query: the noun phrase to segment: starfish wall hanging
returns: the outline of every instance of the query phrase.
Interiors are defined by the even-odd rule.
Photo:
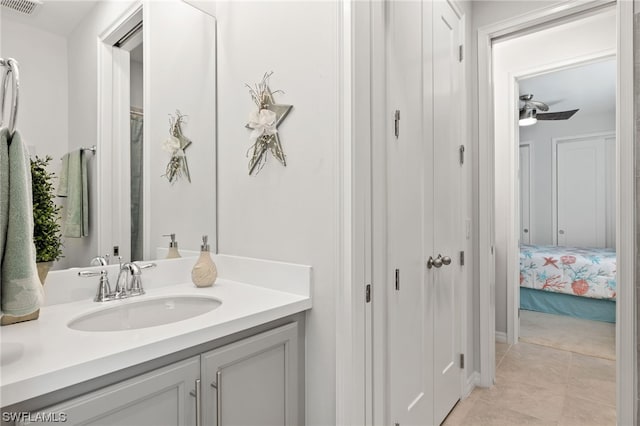
[[[251,96],[258,109],[250,114],[249,123],[244,127],[252,129],[250,137],[252,144],[247,153],[248,158],[250,155],[249,168],[249,174],[258,173],[266,162],[268,151],[286,167],[286,157],[282,148],[278,132],[278,127],[294,106],[290,105],[276,104],[273,98],[273,93],[285,93],[279,90],[272,92],[268,85],[268,80],[272,73],[265,73],[261,82],[252,87],[247,84]]]
[[[186,115],[181,114],[179,110],[176,110],[176,117],[170,114],[170,120],[169,138],[163,142],[163,149],[168,152],[171,156],[164,175],[171,184],[174,184],[179,178],[184,176],[190,184],[191,180],[185,150],[193,143],[183,133],[182,125],[184,124]]]

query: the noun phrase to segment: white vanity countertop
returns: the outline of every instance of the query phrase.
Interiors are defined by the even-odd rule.
[[[310,288],[311,267],[227,256],[214,256],[221,276],[211,288],[196,288],[192,283],[149,285],[147,277],[143,279],[147,295],[119,301],[96,303],[86,299],[42,307],[39,320],[2,327],[0,331],[1,356],[0,385],[0,406],[7,406],[185,349],[312,308]],[[66,326],[73,319],[84,313],[105,307],[168,295],[200,295],[215,298],[223,302],[218,308],[196,317],[164,325],[133,330],[98,332],[72,330]],[[159,277],[168,265],[160,261],[154,273]],[[185,269],[193,260],[173,263]],[[91,280],[91,287],[94,292],[98,281]],[[244,278],[241,282],[229,278]],[[113,286],[116,280],[110,278]]]

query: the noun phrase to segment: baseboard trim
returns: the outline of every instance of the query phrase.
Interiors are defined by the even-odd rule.
[[[506,332],[495,331],[495,341],[499,343],[507,343],[507,336]]]

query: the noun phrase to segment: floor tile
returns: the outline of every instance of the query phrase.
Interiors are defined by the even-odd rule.
[[[498,342],[496,342],[495,356],[496,362],[496,366],[497,368],[505,355],[508,351],[510,347],[510,345],[506,343]]]
[[[474,404],[460,424],[466,426],[503,426],[526,425],[555,426],[558,422],[548,421],[507,408],[499,402],[489,402],[479,399]]]
[[[520,337],[522,341],[597,357],[615,360],[615,324],[597,321],[593,321],[565,316],[522,310],[520,320]]]
[[[616,426],[616,408],[603,404],[578,398],[568,395],[566,398],[562,416],[558,424],[560,426]]]
[[[477,425],[496,426],[539,425],[562,426],[599,426],[616,425],[615,392],[615,361],[528,343],[520,343],[510,346],[500,343],[496,343],[496,384],[490,388],[476,388],[468,398],[458,404],[443,424],[447,426],[473,426]]]
[[[479,398],[484,401],[491,402],[518,412],[550,422],[558,421],[562,415],[567,389],[567,385],[552,384],[548,386],[538,386],[527,383],[517,382],[506,382],[504,383],[498,383],[490,389],[486,390],[480,394]]]
[[[572,361],[569,373],[568,395],[572,397],[577,397],[588,400],[605,404],[615,408],[616,402],[616,366],[614,361],[591,357],[584,356],[579,354],[573,354]]]

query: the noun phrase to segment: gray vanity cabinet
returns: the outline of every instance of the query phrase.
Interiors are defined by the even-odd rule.
[[[211,351],[202,355],[202,406],[203,424],[221,426],[250,425],[254,426],[271,425],[298,425],[303,424],[304,419],[300,418],[302,411],[299,406],[302,387],[298,370],[302,361],[298,359],[298,332],[297,323],[292,323]]]
[[[64,403],[50,407],[38,413],[32,413],[31,422],[17,423],[19,425],[35,424],[42,425],[60,424],[60,415],[64,415],[66,419],[65,424],[74,425],[94,425],[127,426],[194,425],[196,417],[196,399],[190,393],[195,391],[195,384],[200,374],[200,358],[196,356],[87,394]],[[58,416],[58,422],[40,422],[38,416]]]
[[[138,375],[124,375],[123,379],[105,387],[93,387],[80,383],[85,391],[54,405],[35,402],[36,407],[48,407],[33,411],[25,407],[13,407],[16,411],[30,413],[31,421],[16,422],[17,425],[38,424],[53,425],[64,421],[69,425],[142,426],[180,425],[227,426],[304,425],[304,321],[299,317],[296,321],[283,320],[279,326],[268,324],[182,351],[186,358],[179,361],[180,353],[170,355],[172,363]],[[44,421],[49,416],[50,422]]]

